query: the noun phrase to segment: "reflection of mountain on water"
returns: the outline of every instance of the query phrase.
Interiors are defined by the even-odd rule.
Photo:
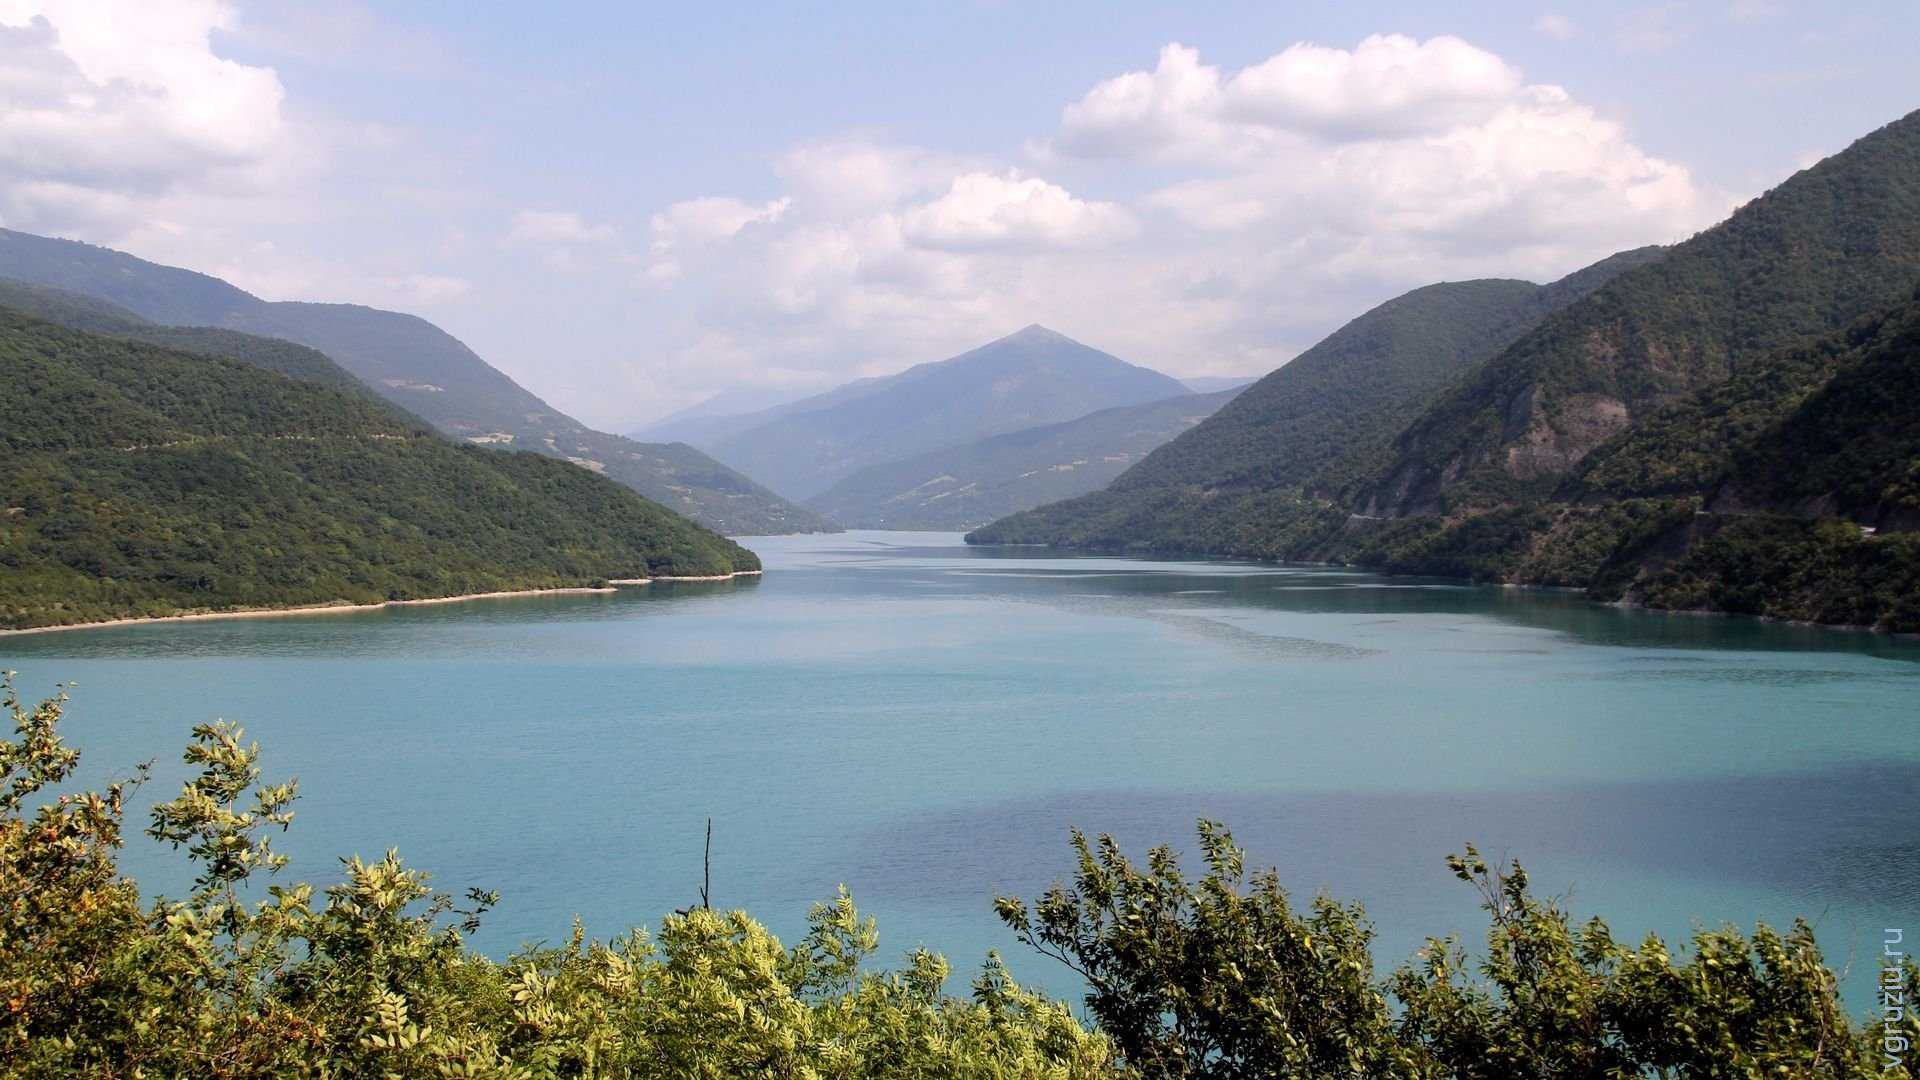
[[[817,552],[808,569],[871,577],[875,588],[895,587],[902,581],[963,581],[982,594],[1011,594],[1028,601],[1094,596],[1152,598],[1209,607],[1245,607],[1278,612],[1389,616],[1467,615],[1523,628],[1569,635],[1586,645],[1634,648],[1866,653],[1887,659],[1920,661],[1920,641],[1751,619],[1651,612],[1598,605],[1568,591],[1468,585],[1445,579],[1389,576],[1337,567],[1275,565],[1241,561],[1088,555],[1035,547],[951,546],[942,534],[868,533],[830,554]],[[874,536],[899,538],[895,544],[873,543]]]

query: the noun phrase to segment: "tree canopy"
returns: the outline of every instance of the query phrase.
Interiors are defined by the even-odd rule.
[[[752,553],[585,469],[540,456],[460,446],[379,404],[251,363],[70,330],[0,307],[0,368],[17,422],[0,429],[0,627],[25,627],[188,612],[427,598],[490,591],[587,585],[617,578],[718,575],[759,568]]]

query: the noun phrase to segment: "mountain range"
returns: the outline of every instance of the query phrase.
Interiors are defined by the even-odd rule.
[[[950,359],[743,412],[778,395],[741,387],[654,426],[701,443],[645,443],[591,430],[551,408],[429,322],[352,304],[267,303],[217,279],[83,244],[0,230],[0,356],[34,422],[96,431],[105,442],[34,431],[8,433],[4,613],[15,622],[93,617],[100,612],[444,593],[448,588],[594,578],[601,567],[744,568],[753,557],[643,501],[610,502],[596,472],[717,528],[738,533],[836,527],[975,528],[968,541],[1337,562],[1399,572],[1584,589],[1593,599],[1920,630],[1920,112],[1866,136],[1675,247],[1626,250],[1547,285],[1501,279],[1438,283],[1379,304],[1257,383],[1205,393],[1035,325]],[[379,494],[330,490],[326,477],[378,478]],[[280,529],[283,518],[331,540],[317,548]],[[538,514],[572,514],[568,525],[526,526]],[[500,560],[449,538],[500,544]],[[289,551],[321,568],[298,580]],[[169,550],[156,536],[200,538]],[[275,507],[266,524],[244,506]]]
[[[1184,378],[1180,380],[1187,389],[1196,394],[1209,394],[1221,391],[1240,388],[1258,381],[1259,376],[1200,376]]]
[[[709,438],[762,422],[761,414],[812,395],[806,392],[742,386],[730,387],[695,404],[658,419],[626,436],[637,441],[700,443]]]
[[[1563,295],[1529,320],[1465,306],[1430,313],[1376,308],[1093,495],[1012,516],[973,533],[970,540],[1319,560],[1486,580],[1582,587],[1598,599],[1918,630],[1915,456],[1912,326],[1920,262],[1920,112],[1878,130],[1736,211],[1727,221],[1663,253],[1628,252],[1557,285]],[[1347,377],[1316,380],[1304,361],[1341,352]],[[1381,371],[1430,371],[1440,376],[1391,390]],[[1361,340],[1367,322],[1403,329]],[[1438,354],[1452,357],[1451,375],[1434,368]]]
[[[1131,364],[1036,325],[950,359],[918,365],[894,375],[857,381],[827,392],[743,417],[729,418],[727,430],[707,433],[698,444],[720,460],[788,496],[805,501],[866,467],[902,461],[932,451],[1007,433],[1081,417],[1100,410],[1161,400],[1190,393],[1176,379]]]
[[[1548,286],[1503,278],[1438,284],[1414,290],[1368,311],[1244,391],[1208,420],[1155,451],[1104,490],[1007,519],[975,534],[984,542],[1040,542],[1110,548],[1150,546],[1158,550],[1256,554],[1241,547],[1261,528],[1272,493],[1295,490],[1318,473],[1336,476],[1380,452],[1426,397],[1538,324],[1550,312],[1578,299],[1622,272],[1658,257],[1662,249],[1645,248],[1611,257]]]
[[[412,316],[350,305],[265,302],[212,277],[73,242],[0,230],[0,301],[76,329],[248,360],[370,400],[478,446],[532,449],[609,476],[705,524],[733,534],[838,528],[822,509],[861,525],[958,529],[1098,487],[1232,396],[1193,394],[1179,382],[1035,326],[955,358],[792,401],[775,392],[739,386],[655,425],[645,433],[675,442],[648,442],[592,431],[522,388],[432,324]],[[810,495],[819,508],[807,508],[749,479],[749,472]],[[735,470],[683,438],[745,465]],[[1227,378],[1202,380],[1202,385],[1243,385]],[[737,411],[771,399],[775,404],[752,412]]]
[[[807,501],[808,508],[850,528],[962,530],[985,524],[1001,516],[1094,490],[1106,484],[1154,449],[1209,416],[1240,392],[1241,387],[1204,394],[1186,394],[1170,399],[1103,410],[1071,420],[1015,431],[864,468]]]
[[[355,305],[263,301],[219,279],[86,244],[0,229],[0,276],[107,300],[142,320],[173,327],[209,327],[292,341],[317,349],[378,394],[454,436],[481,445],[533,450],[604,474],[669,507],[724,533],[743,534],[831,530],[831,525],[688,445],[637,442],[594,430],[555,409],[488,364],[451,335],[419,317]]]

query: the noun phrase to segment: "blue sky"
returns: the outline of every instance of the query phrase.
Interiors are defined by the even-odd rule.
[[[621,431],[731,386],[811,390],[944,357],[1036,321],[1176,376],[1268,371],[1372,304],[1429,281],[1504,275],[1545,281],[1622,248],[1682,239],[1796,170],[1920,104],[1912,53],[1920,22],[1912,4],[1683,3],[1606,6],[1034,3],[717,5],[224,3],[213,0],[0,0],[0,224],[109,245],[223,276],[268,298],[362,302],[426,315],[552,403],[596,425]]]

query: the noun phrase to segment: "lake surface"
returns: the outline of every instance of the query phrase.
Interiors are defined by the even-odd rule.
[[[1112,833],[1134,854],[1162,841],[1195,853],[1194,819],[1216,817],[1304,903],[1317,891],[1364,901],[1381,934],[1375,956],[1387,970],[1433,933],[1479,944],[1486,923],[1442,861],[1466,842],[1522,859],[1539,890],[1610,921],[1618,937],[1808,916],[1836,966],[1854,959],[1848,998],[1864,1010],[1883,927],[1920,928],[1920,643],[1846,632],[1598,608],[1568,595],[1392,578],[1335,569],[1065,556],[1032,549],[968,549],[952,534],[858,533],[749,540],[768,566],[765,578],[332,615],[151,625],[0,638],[0,659],[28,700],[75,681],[65,734],[85,751],[90,783],[147,758],[161,760],[131,819],[179,789],[178,754],[193,724],[224,716],[263,744],[266,779],[300,778],[288,876],[329,884],[344,853],[375,857],[392,846],[456,895],[475,885],[503,894],[475,943],[499,956],[526,939],[562,940],[576,914],[600,938],[698,901],[705,820],[712,815],[714,904],[745,907],[792,941],[810,906],[844,882],[880,924],[884,959],[924,943],[952,959],[959,988],[989,947],[1001,949],[1018,976],[1070,992],[1068,972],[1023,950],[991,915],[996,892],[1033,897],[1071,867],[1068,827]],[[184,857],[136,836],[122,861],[150,890],[185,891]]]

